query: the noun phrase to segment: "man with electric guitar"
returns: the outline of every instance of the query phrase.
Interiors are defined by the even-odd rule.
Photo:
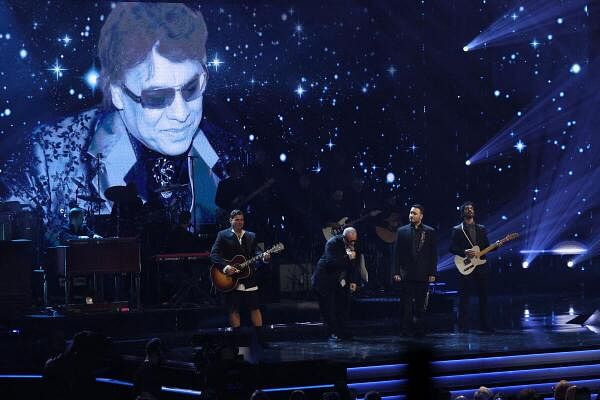
[[[470,294],[473,285],[476,286],[479,302],[480,329],[486,333],[493,333],[494,329],[490,324],[487,309],[487,294],[488,290],[487,277],[487,269],[482,265],[486,262],[485,254],[496,249],[509,240],[516,238],[519,234],[512,234],[490,245],[485,226],[475,223],[475,206],[473,202],[468,201],[460,206],[460,214],[463,219],[462,223],[453,227],[451,235],[450,253],[455,254],[455,263],[461,275],[459,279],[459,303],[458,326],[460,332],[468,332],[468,313]]]
[[[230,227],[219,232],[211,250],[211,260],[213,264],[211,275],[213,282],[218,289],[223,288],[225,302],[228,312],[230,326],[235,329],[240,328],[240,308],[243,304],[249,311],[252,324],[255,328],[260,343],[265,344],[262,334],[262,327],[263,323],[262,316],[259,306],[259,295],[257,282],[250,270],[251,266],[246,263],[239,264],[232,261],[240,256],[248,260],[258,257],[263,263],[268,263],[272,257],[269,251],[262,254],[257,249],[256,235],[252,232],[244,230],[244,215],[241,210],[236,209],[230,212]],[[226,283],[221,285],[221,281],[232,281],[232,285],[228,287]]]

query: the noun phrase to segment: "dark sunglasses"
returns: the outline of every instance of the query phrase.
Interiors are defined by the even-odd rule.
[[[142,90],[140,96],[135,94],[123,84],[120,85],[124,93],[134,101],[139,104],[144,108],[151,109],[162,109],[169,106],[173,103],[177,90],[181,93],[182,98],[187,102],[195,100],[202,96],[206,87],[208,72],[203,64],[204,72],[201,74],[197,74],[188,82],[179,88],[168,88],[150,89]]]

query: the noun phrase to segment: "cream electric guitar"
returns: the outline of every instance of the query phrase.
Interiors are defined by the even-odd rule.
[[[454,260],[455,264],[460,273],[464,275],[468,275],[472,273],[475,269],[478,266],[486,263],[487,260],[481,258],[491,251],[501,246],[505,243],[511,240],[515,239],[519,237],[519,233],[511,233],[504,238],[499,240],[482,250],[477,246],[472,247],[471,250],[474,250],[477,254],[473,257],[468,257],[455,255]]]

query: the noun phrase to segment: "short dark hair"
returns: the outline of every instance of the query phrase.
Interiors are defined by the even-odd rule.
[[[146,353],[150,355],[151,354],[157,354],[162,351],[162,343],[160,339],[158,338],[153,338],[148,341],[145,347]]]
[[[110,109],[113,105],[109,86],[115,82],[120,83],[123,79],[126,71],[144,61],[148,56],[154,45],[158,43],[157,50],[159,54],[174,62],[181,62],[188,59],[198,61],[202,63],[206,63],[206,50],[207,28],[203,17],[200,11],[193,11],[184,4],[171,3],[121,2],[116,5],[107,18],[101,30],[98,46],[98,54],[101,66],[100,77],[100,83],[103,94],[103,105],[105,109]]]
[[[364,397],[364,400],[381,400],[381,395],[376,391],[370,391],[366,393]]]
[[[68,214],[70,219],[77,217],[83,216],[84,212],[83,209],[80,208],[76,206],[70,209]]]
[[[421,214],[424,214],[424,206],[420,204],[416,203],[418,204],[414,204],[410,207],[412,208],[416,208],[420,210]]]
[[[242,211],[239,209],[235,209],[230,212],[230,219],[236,218],[235,217],[235,216],[240,215],[244,215]]]
[[[460,211],[460,215],[463,216],[464,216],[464,209],[468,206],[473,206],[471,207],[475,208],[475,204],[471,201],[466,201],[461,205],[459,209]]]

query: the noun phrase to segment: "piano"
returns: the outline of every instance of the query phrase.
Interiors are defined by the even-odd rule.
[[[57,275],[65,276],[65,305],[69,304],[70,299],[71,277],[77,275],[87,275],[99,273],[130,273],[134,275],[135,288],[137,296],[137,303],[138,309],[140,304],[139,275],[141,270],[139,238],[100,238],[98,239],[81,239],[69,241],[67,246],[58,246],[49,248],[48,252],[50,263],[50,268],[54,268]]]

